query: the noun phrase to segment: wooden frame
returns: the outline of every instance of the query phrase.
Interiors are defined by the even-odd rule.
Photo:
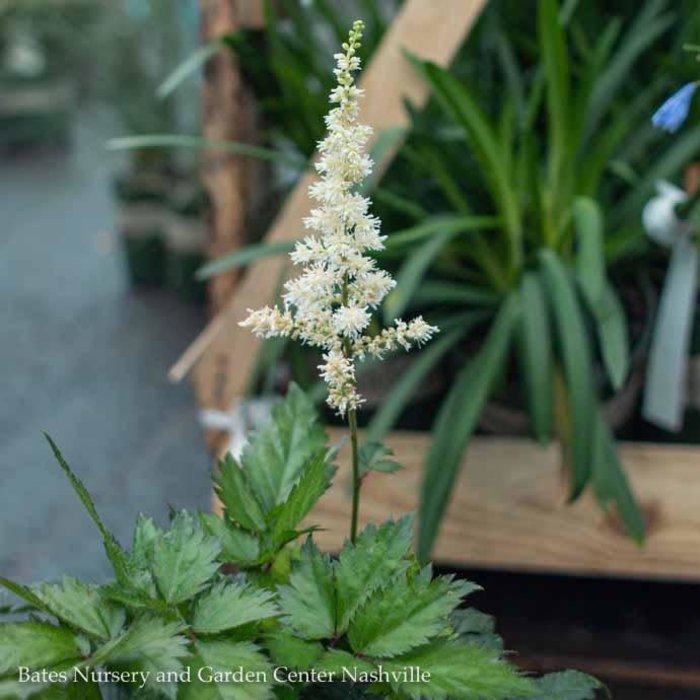
[[[627,538],[615,517],[605,515],[589,494],[572,506],[565,503],[565,479],[557,446],[542,449],[527,440],[478,438],[472,441],[435,549],[435,561],[452,565],[612,576],[700,580],[700,452],[693,447],[628,444],[621,445],[621,456],[648,520],[648,542],[640,549]],[[441,64],[447,64],[477,18],[487,0],[444,0],[440,3],[408,0],[364,75],[363,119],[378,132],[407,123],[401,100],[406,96],[419,105],[427,99],[426,86],[411,70],[401,54],[403,47]],[[270,257],[255,263],[219,314],[172,369],[170,378],[178,382],[192,367],[201,407],[227,410],[242,396],[261,341],[237,325],[247,310],[271,302],[287,261]],[[376,521],[416,509],[428,434],[392,433],[387,442],[406,469],[399,478],[373,473],[363,487],[362,519]],[[326,529],[318,534],[320,544],[335,552],[342,544],[349,516],[348,473],[342,472],[309,520]],[[312,174],[302,178],[268,233],[269,241],[291,240],[301,231],[299,223],[310,207],[305,193]],[[228,448],[227,435],[211,435],[210,445],[217,454]],[[236,2],[232,0],[201,0],[213,2]],[[378,167],[387,167],[388,157]],[[342,454],[338,463],[347,464]]]

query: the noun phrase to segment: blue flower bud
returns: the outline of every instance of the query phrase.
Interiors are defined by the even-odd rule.
[[[664,102],[652,117],[652,124],[656,127],[664,130],[670,133],[675,133],[683,124],[687,118],[692,100],[697,89],[697,82],[693,82],[685,85]]]

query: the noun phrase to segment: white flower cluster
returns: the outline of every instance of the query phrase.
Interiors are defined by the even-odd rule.
[[[394,327],[385,329],[374,335],[367,334],[373,312],[396,283],[387,272],[377,268],[376,261],[365,253],[382,250],[384,237],[380,235],[380,221],[369,213],[370,201],[353,190],[371,173],[372,160],[364,151],[372,129],[357,123],[361,90],[355,86],[352,73],[360,68],[360,59],[356,54],[362,34],[362,21],[356,21],[341,54],[335,54],[337,86],[330,92],[330,102],[336,105],[325,118],[328,134],[318,147],[320,156],[315,166],[321,178],[309,187],[309,194],[318,204],[304,221],[305,227],[318,233],[298,242],[291,256],[293,262],[305,268],[301,276],[285,283],[284,309],[266,307],[256,311],[249,310],[249,317],[239,325],[250,327],[256,335],[266,338],[277,336],[290,337],[323,350],[323,364],[318,368],[329,389],[328,404],[342,415],[357,408],[362,401],[356,387],[355,363],[369,355],[380,358],[386,353],[401,347],[407,350],[427,342],[438,329],[427,324],[420,316],[408,323],[397,319]]]

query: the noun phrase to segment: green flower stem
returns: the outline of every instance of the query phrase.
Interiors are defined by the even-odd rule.
[[[348,421],[350,433],[352,456],[352,512],[350,537],[353,544],[356,540],[358,528],[360,488],[361,483],[359,465],[358,437],[357,416],[356,409],[352,409],[348,411]]]

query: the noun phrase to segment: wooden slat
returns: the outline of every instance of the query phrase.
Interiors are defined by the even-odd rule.
[[[255,190],[253,186],[261,178],[260,165],[248,159],[216,151],[204,151],[202,158],[202,176],[210,204],[210,215],[207,254],[208,258],[216,258],[239,249],[246,244],[245,229],[246,214],[254,207]],[[203,137],[213,141],[239,141],[254,143],[257,130],[253,98],[229,50],[220,50],[206,64],[204,70],[203,105]],[[247,27],[261,26],[263,19],[263,0],[200,0],[202,41],[205,43]],[[216,278],[209,284],[209,294],[212,310],[217,313],[230,298],[238,277],[237,271]]]
[[[648,542],[640,549],[624,535],[616,518],[604,515],[589,495],[572,505],[565,504],[565,484],[557,447],[541,449],[528,440],[476,438],[471,444],[434,554],[435,561],[447,565],[531,571],[700,581],[700,450],[694,447],[622,443],[621,456],[648,519]],[[428,435],[417,433],[391,433],[387,442],[406,469],[395,475],[372,474],[362,487],[361,522],[375,522],[416,510],[424,459],[428,444]],[[325,529],[316,536],[321,546],[331,552],[340,549],[350,522],[350,501],[347,469],[342,469],[332,489],[323,497],[309,521]],[[347,465],[347,449],[339,457],[338,464]]]
[[[362,85],[366,91],[361,105],[363,122],[373,127],[376,136],[386,129],[407,125],[408,119],[403,106],[404,97],[418,106],[424,104],[428,96],[428,86],[410,67],[402,53],[406,49],[442,65],[449,63],[482,10],[486,0],[442,0],[438,4],[421,0],[408,0],[387,33],[363,76]],[[186,362],[179,362],[169,376],[177,382],[196,360],[200,353],[204,353],[193,375],[201,405],[208,408],[227,408],[244,393],[247,381],[261,342],[236,324],[245,317],[247,308],[257,308],[272,301],[287,262],[280,258],[268,258],[253,265],[219,318],[205,330],[186,354]],[[309,174],[301,178],[267,235],[268,242],[295,239],[302,233],[302,220],[308,213],[310,207],[307,190],[313,176]],[[389,163],[389,153],[386,159],[375,167],[380,169]]]

